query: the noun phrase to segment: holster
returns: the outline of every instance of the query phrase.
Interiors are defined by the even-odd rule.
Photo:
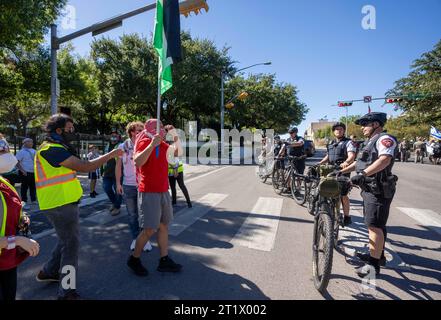
[[[389,199],[393,198],[394,195],[396,190],[396,186],[398,179],[399,178],[395,175],[390,175],[392,176],[387,176],[385,181],[382,182],[383,196],[385,199]]]

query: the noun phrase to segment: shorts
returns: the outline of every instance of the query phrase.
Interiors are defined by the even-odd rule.
[[[341,196],[347,196],[349,194],[351,187],[351,186],[349,182],[340,182],[341,190]],[[350,178],[350,174],[345,174],[343,176]]]
[[[160,224],[168,225],[172,222],[173,218],[173,209],[171,199],[169,192],[159,193],[150,193],[138,192],[138,202],[139,224],[140,228],[145,229],[153,229],[158,230]]]
[[[96,180],[100,177],[99,176],[96,171],[92,171],[94,172],[89,172],[88,176],[90,180]]]
[[[370,227],[374,227],[382,229],[386,227],[386,224],[388,220],[390,209],[391,204],[393,199],[386,199],[380,196],[377,196],[372,193],[363,191],[361,194],[364,202],[363,205],[363,209],[364,218],[366,226]]]
[[[298,160],[294,161],[294,165],[297,171],[297,173],[303,175],[306,167],[306,163],[305,159],[301,159],[303,160]]]

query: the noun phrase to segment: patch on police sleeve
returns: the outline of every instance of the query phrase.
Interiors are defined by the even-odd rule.
[[[393,146],[394,142],[392,139],[388,138],[384,138],[383,140],[382,138],[381,144],[387,148],[389,148]]]

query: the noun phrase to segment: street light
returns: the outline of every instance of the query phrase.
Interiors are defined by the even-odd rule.
[[[225,108],[224,93],[224,89],[225,79],[227,75],[225,71],[221,71],[221,122],[220,128],[221,130],[221,144],[220,142],[221,150],[221,154],[222,154],[224,147],[224,122]],[[242,72],[241,71],[252,68],[257,66],[266,65],[270,65],[273,63],[271,62],[267,62],[263,63],[258,63],[238,70],[234,73]]]

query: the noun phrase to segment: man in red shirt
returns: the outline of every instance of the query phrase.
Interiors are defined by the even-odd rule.
[[[161,122],[160,127],[160,134],[156,134],[157,123],[158,119],[151,119],[146,122],[144,131],[138,134],[135,145],[134,160],[137,170],[138,194],[139,218],[140,227],[143,231],[138,235],[134,252],[129,258],[127,264],[137,276],[148,276],[148,271],[142,264],[140,258],[142,251],[145,245],[156,232],[158,232],[157,238],[160,251],[160,257],[159,264],[157,268],[158,272],[179,272],[182,268],[181,264],[176,264],[168,255],[168,226],[173,219],[173,209],[169,192],[168,171],[168,163],[173,161],[174,156],[182,153],[182,149],[177,135],[173,126],[167,126],[168,133],[172,135],[175,142],[173,146],[169,146],[165,141],[166,132]]]

